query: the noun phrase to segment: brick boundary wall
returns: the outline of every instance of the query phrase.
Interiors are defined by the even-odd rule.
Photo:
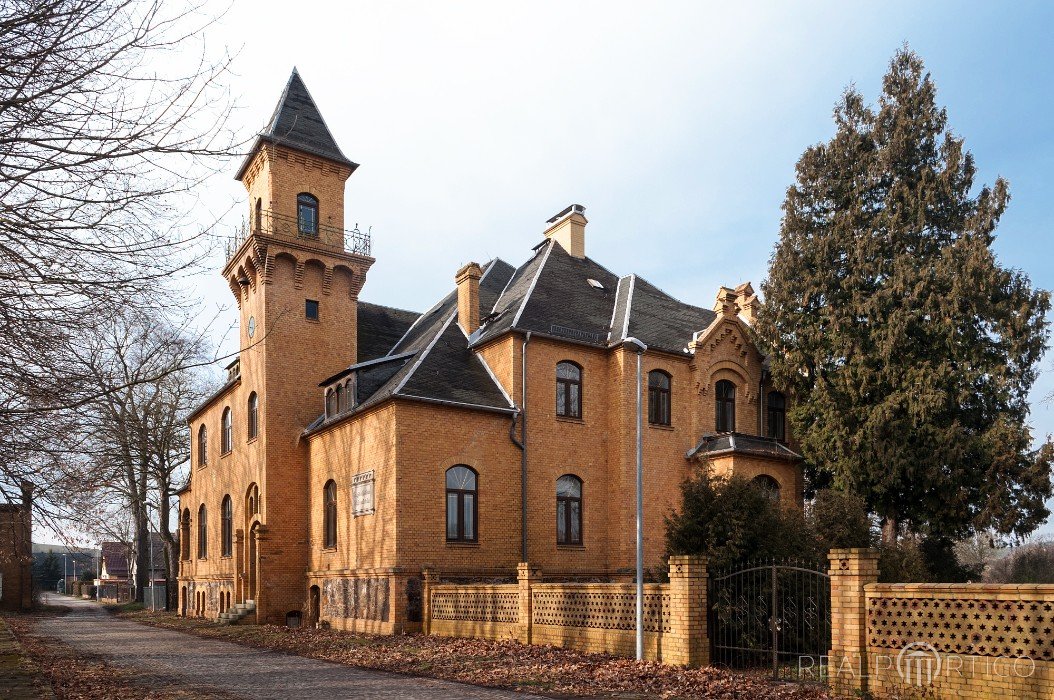
[[[616,583],[542,583],[542,571],[530,564],[520,563],[517,584],[493,585],[439,584],[434,572],[426,569],[423,576],[423,628],[426,633],[444,636],[492,639],[515,639],[523,643],[548,644],[587,651],[631,656],[635,654],[636,589],[634,584]],[[670,557],[670,584],[646,584],[644,595],[644,658],[676,665],[701,666],[709,662],[709,640],[707,636],[707,578],[705,557]]]
[[[1025,700],[1054,698],[1054,585],[978,584],[878,584],[877,553],[864,549],[831,551],[832,609],[832,647],[828,664],[832,690],[842,697],[858,697],[868,693],[877,698],[922,697],[937,699],[976,700],[1007,697]]]

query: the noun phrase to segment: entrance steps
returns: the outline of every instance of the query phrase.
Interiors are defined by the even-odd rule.
[[[228,625],[237,624],[243,619],[256,611],[256,605],[254,600],[247,600],[243,603],[239,603],[234,605],[228,610],[219,614],[217,621],[220,624],[226,624]]]

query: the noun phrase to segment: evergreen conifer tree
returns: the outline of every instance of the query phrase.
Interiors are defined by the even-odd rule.
[[[836,133],[830,141],[808,148],[797,164],[795,184],[787,190],[780,236],[763,289],[764,301],[755,330],[762,345],[771,350],[773,376],[795,396],[788,418],[815,473],[864,498],[870,510],[883,520],[883,542],[893,542],[902,526],[927,535],[956,538],[983,526],[1020,537],[1032,531],[1049,515],[1044,503],[1051,495],[1052,442],[1034,450],[1027,401],[1047,339],[1048,292],[1034,289],[1025,273],[1000,266],[991,248],[998,223],[1011,197],[1005,180],[974,190],[975,164],[962,139],[948,129],[946,110],[937,106],[935,87],[920,58],[905,47],[892,58],[877,106],[869,106],[854,88],[847,89],[835,110]]]

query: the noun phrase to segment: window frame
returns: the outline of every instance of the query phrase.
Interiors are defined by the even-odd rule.
[[[305,299],[305,319],[311,321],[320,321],[320,303],[318,300],[310,299]],[[312,317],[311,312],[312,306],[313,304],[314,314]]]
[[[259,431],[259,397],[256,391],[252,391],[247,401],[247,439],[252,440],[258,437]]]
[[[207,448],[208,444],[207,426],[203,423],[199,426],[198,435],[198,464],[199,468],[208,465],[208,452]]]
[[[660,369],[654,369],[648,372],[648,421],[649,425],[668,427],[672,425],[672,375],[664,370]],[[652,386],[652,376],[664,377],[666,381],[666,387]],[[665,410],[665,415],[654,415],[659,412],[652,408],[657,405]]]
[[[323,490],[323,502],[324,506],[323,521],[323,549],[335,549],[338,541],[337,532],[337,519],[338,515],[337,506],[337,488],[334,480],[330,479],[325,484]]]
[[[583,546],[584,538],[584,515],[583,511],[584,495],[584,481],[576,475],[568,473],[561,476],[557,479],[556,502],[556,517],[557,521],[556,542],[557,546]],[[561,496],[559,489],[560,482],[565,479],[575,480],[578,486],[578,496]],[[572,504],[577,504],[578,536],[577,540],[573,539],[572,516]],[[565,538],[561,541],[560,532],[560,504],[564,505],[563,513]]]
[[[197,536],[197,559],[207,559],[208,551],[207,511],[205,504],[203,503],[199,505],[198,513]]]
[[[583,379],[584,371],[581,365],[571,360],[561,360],[556,364],[555,373],[556,382],[555,387],[556,417],[574,420],[583,420]],[[572,379],[560,377],[560,368],[565,365],[574,368],[577,372],[577,379]],[[572,387],[577,387],[577,406],[571,407]],[[563,407],[561,403],[561,388],[563,388],[565,401]],[[577,413],[572,409],[577,408]]]
[[[319,230],[320,226],[320,212],[319,199],[310,193],[306,192],[302,192],[297,194],[297,227],[298,235],[302,237],[314,238],[318,238],[320,234]],[[312,211],[314,229],[304,228],[303,210]]]
[[[476,544],[479,540],[478,524],[479,514],[479,473],[469,465],[457,464],[445,469],[444,476],[445,496],[444,500],[445,506],[444,530],[447,543]],[[449,486],[449,478],[452,471],[459,468],[467,469],[473,476],[473,489],[468,489],[453,488]],[[472,538],[465,536],[464,504],[466,495],[471,495],[473,504],[472,517]],[[450,537],[450,495],[456,495],[457,536],[453,538]]]
[[[766,398],[766,436],[782,443],[786,441],[786,395],[778,391],[774,390],[767,393]],[[778,422],[779,431],[773,431],[773,422]],[[774,405],[774,399],[778,399],[780,403],[779,407]]]
[[[762,473],[755,476],[751,479],[751,483],[759,488],[775,503],[780,503],[782,499],[782,486],[776,478],[766,473]]]
[[[191,554],[191,515],[189,507],[183,509],[180,519],[180,561],[189,561],[192,559]]]
[[[230,406],[226,406],[221,415],[221,455],[227,455],[233,450],[233,418]]]
[[[715,383],[715,433],[733,433],[736,429],[736,384],[729,379],[722,379]],[[731,387],[730,396],[722,396],[723,387]],[[723,425],[722,415],[727,419],[727,425]]]
[[[221,501],[221,557],[228,557],[232,556],[233,548],[233,509],[232,500],[229,494],[226,494]]]
[[[254,233],[262,233],[262,200],[258,197],[255,204],[254,219],[255,228]]]

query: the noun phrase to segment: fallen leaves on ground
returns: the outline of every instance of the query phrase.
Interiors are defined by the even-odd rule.
[[[212,638],[360,667],[562,697],[695,698],[718,700],[776,699],[785,700],[821,700],[829,697],[825,689],[816,685],[777,683],[765,678],[713,668],[687,669],[547,646],[524,645],[517,642],[451,638],[415,634],[399,635],[371,635],[329,630],[293,629],[270,625],[223,626],[200,619],[182,618],[173,614],[145,611],[119,615],[123,618]]]
[[[169,684],[164,679],[144,676],[128,669],[118,668],[95,656],[75,649],[55,638],[36,634],[34,628],[42,615],[25,614],[6,617],[7,622],[28,656],[40,670],[42,683],[50,686],[57,700],[98,700],[102,698],[119,698],[123,700],[201,700],[226,696],[214,691],[184,688]]]

